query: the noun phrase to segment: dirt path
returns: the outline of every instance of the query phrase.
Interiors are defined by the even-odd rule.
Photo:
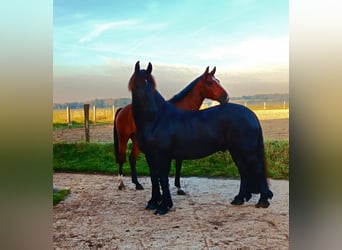
[[[275,195],[269,208],[265,209],[253,207],[258,199],[258,195],[253,196],[251,201],[241,206],[234,206],[229,203],[239,190],[239,180],[224,179],[190,178],[182,178],[182,183],[187,196],[176,196],[176,190],[173,186],[171,190],[174,206],[169,213],[163,216],[154,215],[151,211],[145,210],[144,207],[151,194],[151,187],[149,178],[139,178],[146,189],[139,192],[135,190],[128,177],[123,178],[128,189],[120,192],[117,187],[117,178],[113,176],[80,174],[54,173],[54,184],[60,187],[71,187],[71,195],[53,208],[53,243],[54,249],[194,249],[288,249],[289,221],[289,181],[270,180],[270,187]],[[169,183],[173,183],[172,177]]]

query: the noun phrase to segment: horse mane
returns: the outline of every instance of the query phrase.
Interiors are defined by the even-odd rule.
[[[174,103],[179,101],[183,99],[184,99],[184,97],[188,95],[189,91],[190,93],[191,91],[198,82],[202,76],[200,76],[195,79],[182,90],[177,94],[172,97],[172,98],[168,100],[169,102]]]

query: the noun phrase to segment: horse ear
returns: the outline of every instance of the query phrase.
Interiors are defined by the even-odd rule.
[[[208,75],[209,70],[209,66],[208,66],[205,71],[204,74],[204,75]]]
[[[216,65],[210,73],[210,75],[214,76],[214,75],[216,71]]]
[[[152,71],[152,64],[149,62],[147,69],[147,71],[150,75]]]
[[[138,73],[140,70],[140,65],[138,60],[135,65],[135,73]]]

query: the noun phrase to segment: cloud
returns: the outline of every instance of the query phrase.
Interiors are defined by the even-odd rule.
[[[112,22],[104,23],[97,25],[96,26],[92,31],[83,37],[79,39],[80,44],[81,43],[93,40],[94,39],[101,35],[102,33],[108,31],[108,30],[117,29],[127,28],[133,26],[141,22],[138,20],[125,20],[123,21],[116,21]]]
[[[107,31],[117,29],[115,30],[121,29],[119,30],[134,28],[139,24],[143,24],[143,20],[132,19],[131,20],[117,21],[103,23],[96,25],[94,29],[84,36],[79,39],[79,42],[82,43],[90,41],[95,39],[101,35],[103,33]],[[169,24],[165,23],[146,23],[148,24],[141,25],[140,30],[151,31],[163,30]]]
[[[205,51],[198,54],[199,59],[214,60],[220,60],[233,61],[237,64],[244,65],[272,64],[277,64],[288,63],[289,53],[289,46],[288,37],[282,37],[278,38],[269,39],[261,38],[244,40],[239,43],[235,45],[218,46],[214,46],[209,48]]]

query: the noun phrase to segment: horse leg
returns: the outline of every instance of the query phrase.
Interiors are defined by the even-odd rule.
[[[260,184],[261,188],[260,197],[258,202],[255,206],[258,208],[262,207],[263,208],[267,208],[270,204],[268,200],[268,199],[272,199],[273,195],[273,192],[269,189],[267,181],[265,176],[259,176]]]
[[[240,191],[238,195],[233,200],[232,204],[237,205],[243,204],[245,198],[247,202],[251,197],[251,193],[260,193],[260,198],[255,207],[261,207],[266,208],[271,204],[267,201],[273,197],[273,193],[269,190],[267,181],[265,173],[264,160],[263,152],[260,148],[259,153],[253,153],[249,152],[241,153],[237,156],[237,155],[233,153],[238,158],[233,158],[238,166],[241,178]]]
[[[267,199],[272,199],[273,195],[272,191],[269,189],[266,177],[265,169],[264,148],[265,147],[261,146],[255,150],[251,153],[245,154],[245,157],[243,158],[245,161],[247,172],[248,173],[246,177],[247,189],[251,192],[256,194],[260,193],[260,197],[258,202],[255,207],[267,208],[270,204]]]
[[[118,164],[119,164],[118,175],[118,180],[119,184],[118,189],[121,190],[125,190],[125,186],[123,182],[123,165],[125,161],[126,153],[126,144],[124,143],[120,143],[119,152],[119,156],[117,160]],[[126,142],[127,143],[128,139]]]
[[[235,196],[233,201],[230,203],[233,205],[242,205],[246,200],[246,202],[250,200],[251,196],[252,198],[251,192],[248,191],[247,180],[246,182],[246,177],[244,174],[240,174],[240,189],[238,195]]]
[[[132,149],[129,158],[130,165],[131,171],[132,184],[133,182],[136,186],[136,190],[142,190],[144,189],[142,185],[138,182],[136,170],[136,161],[138,156],[140,152],[140,150],[138,146],[137,140],[135,136],[133,136],[131,137],[132,143]]]
[[[258,202],[256,205],[257,208],[263,207],[261,208],[267,208],[270,204],[268,201],[268,199],[272,199],[273,195],[273,193],[269,188],[267,180],[265,170],[264,163],[262,160],[261,164],[258,164],[255,173],[256,171],[255,175],[258,183],[260,187],[260,197]]]
[[[121,162],[119,163],[118,180],[119,184],[118,189],[121,190],[125,190],[125,186],[123,182],[123,164]]]
[[[247,180],[248,176],[247,167],[245,164],[244,159],[242,155],[236,151],[230,151],[232,157],[234,161],[237,166],[240,176],[240,187],[238,195],[235,196],[233,201],[230,203],[233,205],[242,205],[245,201],[249,201],[252,196],[250,190],[249,191]]]
[[[123,174],[122,167],[126,159],[126,145],[122,144],[119,149],[119,158],[118,156],[119,172],[118,178],[119,186],[119,190],[125,190],[126,188],[124,183],[123,182]],[[122,146],[123,145],[125,146]]]
[[[176,158],[175,169],[175,179],[174,183],[178,190],[177,189],[177,194],[180,195],[185,195],[186,193],[181,189],[180,180],[180,175],[182,164],[182,160],[177,160]]]
[[[162,197],[160,191],[158,174],[158,170],[156,167],[156,166],[150,157],[146,155],[147,156],[145,156],[149,166],[150,171],[150,175],[152,187],[152,196],[151,198],[148,202],[145,208],[149,210],[153,210],[157,209],[162,199]]]
[[[162,201],[158,206],[157,210],[155,212],[156,215],[163,215],[165,214],[172,208],[173,204],[169,188],[169,181],[168,176],[170,169],[171,159],[169,160],[162,160],[159,166],[160,168],[159,175],[159,179],[162,191]]]

